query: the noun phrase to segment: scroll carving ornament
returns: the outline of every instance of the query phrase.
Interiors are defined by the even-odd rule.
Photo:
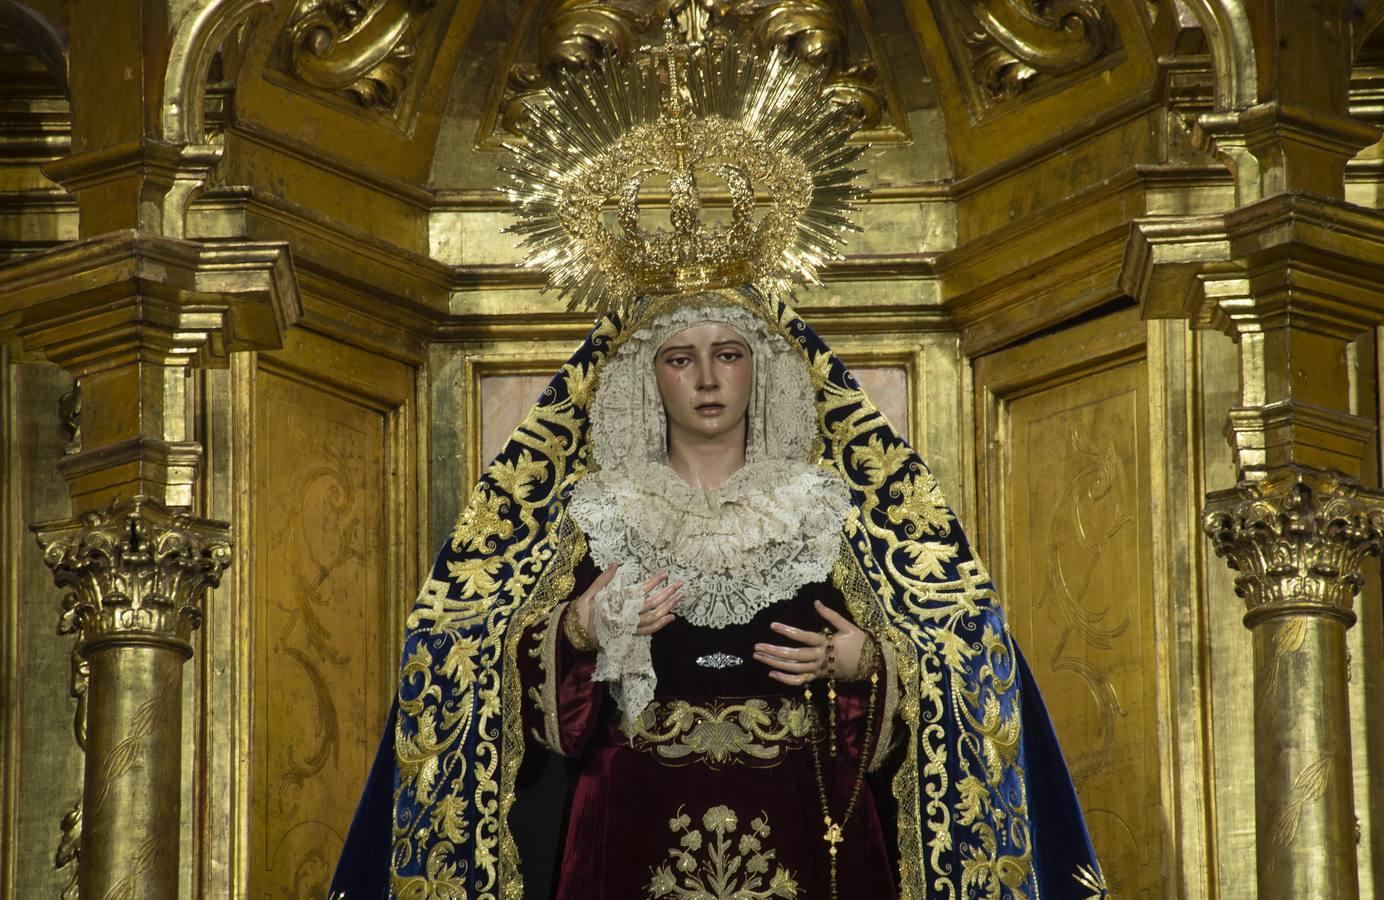
[[[543,87],[558,84],[564,72],[577,72],[597,66],[602,60],[622,57],[643,44],[659,42],[658,25],[672,15],[691,38],[723,42],[748,34],[758,51],[768,53],[780,48],[803,62],[826,69],[825,93],[848,108],[864,131],[878,126],[883,116],[884,98],[875,67],[868,59],[850,60],[848,23],[840,5],[832,0],[556,0],[541,20],[535,61],[516,64],[507,77],[507,95],[501,106],[501,127],[511,134],[523,135],[532,117],[532,105],[541,101]]]
[[[206,588],[216,586],[232,557],[227,524],[167,509],[149,498],[138,496],[100,511],[87,512],[75,518],[33,526],[57,586],[66,590],[59,632],[80,634],[82,649],[96,642],[130,640],[165,642],[188,653],[191,634],[202,622],[201,600]]]
[[[424,35],[426,14],[435,6],[435,0],[299,0],[288,27],[288,67],[291,74],[312,86],[349,97],[367,109],[393,114],[397,111],[416,62],[417,40]]]
[[[1256,621],[1278,614],[1304,613],[1331,616],[1351,625],[1354,621],[1353,600],[1363,584],[1362,569],[1365,558],[1380,555],[1384,523],[1384,495],[1341,477],[1297,472],[1260,482],[1246,482],[1237,487],[1210,495],[1202,523],[1216,550],[1238,574],[1234,590],[1247,604],[1246,624],[1252,627]]]
[[[1103,0],[951,0],[953,10],[939,9],[938,15],[962,22],[961,39],[982,108],[1016,98],[1034,88],[1045,77],[1072,74],[1098,61],[1118,45],[1118,33]]]

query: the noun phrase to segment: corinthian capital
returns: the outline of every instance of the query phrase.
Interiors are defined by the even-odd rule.
[[[1334,617],[1349,626],[1354,623],[1353,600],[1363,584],[1362,569],[1365,558],[1380,555],[1384,523],[1384,494],[1361,487],[1358,483],[1334,474],[1295,470],[1258,482],[1243,482],[1235,488],[1210,494],[1202,523],[1216,551],[1238,574],[1234,590],[1247,603],[1246,624],[1284,614],[1305,613]]]
[[[190,654],[190,634],[202,623],[201,600],[206,588],[216,586],[231,559],[228,524],[169,509],[142,495],[71,518],[32,526],[57,585],[66,590],[59,629],[61,633],[79,633],[83,650],[99,642],[164,643]]]

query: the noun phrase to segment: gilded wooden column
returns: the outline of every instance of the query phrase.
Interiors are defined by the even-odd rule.
[[[203,596],[231,560],[227,525],[197,517],[203,480],[196,367],[225,365],[231,352],[277,347],[301,310],[296,279],[286,245],[235,240],[207,242],[186,239],[187,204],[204,190],[225,149],[202,118],[209,72],[225,41],[268,5],[268,0],[74,0],[69,9],[68,77],[72,112],[72,153],[45,166],[45,174],[72,194],[78,208],[80,239],[0,268],[0,326],[28,352],[61,366],[76,378],[80,405],[80,441],[59,465],[72,499],[72,518],[33,526],[56,582],[64,591],[61,630],[78,635],[77,654],[87,670],[85,740],[86,762],[79,832],[67,830],[63,848],[77,857],[79,895],[84,898],[171,898],[179,895],[183,747],[182,683]],[[235,77],[225,64],[219,77]]]
[[[181,695],[183,664],[192,654],[191,633],[200,624],[202,594],[217,584],[231,557],[227,524],[174,512],[150,498],[136,496],[100,511],[33,526],[55,580],[65,591],[60,631],[79,635],[78,652],[89,667],[87,736],[79,888],[81,897],[175,897],[178,893],[178,847],[180,836]]]
[[[1236,593],[1247,602],[1245,622],[1253,634],[1256,808],[1261,897],[1350,897],[1358,895],[1350,751],[1346,630],[1354,624],[1353,600],[1363,584],[1362,563],[1380,554],[1384,517],[1384,494],[1361,489],[1350,479],[1298,471],[1211,494],[1205,507],[1204,526],[1217,552],[1237,572]]]
[[[1376,422],[1355,407],[1350,363],[1352,343],[1384,321],[1384,213],[1309,194],[1276,194],[1222,215],[1140,220],[1125,258],[1125,284],[1150,316],[1187,316],[1202,327],[1224,330],[1240,345],[1240,396],[1225,425],[1242,478],[1236,487],[1208,494],[1202,523],[1216,550],[1237,573],[1236,590],[1246,603],[1254,656],[1256,828],[1259,898],[1357,897],[1358,891],[1347,680],[1346,630],[1355,622],[1351,603],[1361,587],[1363,560],[1379,551],[1384,495],[1361,486],[1359,478]]]

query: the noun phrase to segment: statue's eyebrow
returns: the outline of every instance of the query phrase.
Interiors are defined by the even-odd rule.
[[[743,340],[736,338],[712,342],[711,347],[716,348],[727,346],[736,346],[748,352],[749,348]],[[677,351],[695,351],[695,345],[674,345],[661,348],[658,353],[660,357],[669,353]]]

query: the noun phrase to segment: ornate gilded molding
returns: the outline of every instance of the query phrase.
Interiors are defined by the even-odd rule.
[[[530,29],[522,22],[517,34],[536,32],[537,38],[510,67],[499,103],[498,127],[510,135],[523,136],[545,87],[558,83],[564,73],[590,69],[606,59],[622,57],[641,45],[660,43],[662,24],[671,13],[689,36],[720,42],[748,37],[758,52],[769,53],[779,48],[805,62],[826,68],[825,93],[851,111],[861,132],[872,142],[907,137],[886,96],[885,82],[869,52],[852,54],[853,19],[867,13],[857,4],[840,3],[835,0],[555,0]],[[488,137],[482,127],[482,143]]]
[[[56,584],[66,591],[58,632],[80,634],[80,652],[84,654],[95,644],[111,642],[171,644],[189,656],[191,634],[202,622],[201,600],[206,588],[217,586],[231,559],[228,524],[171,510],[146,497],[138,496],[103,510],[32,526]]]
[[[164,96],[161,113],[162,136],[164,141],[175,144],[211,144],[205,113],[208,75],[214,57],[230,40],[240,44],[272,5],[270,0],[213,0],[208,3],[190,5],[184,12],[175,29],[164,80]]]
[[[1353,600],[1363,585],[1362,569],[1366,558],[1380,556],[1384,524],[1384,495],[1332,473],[1320,474],[1296,471],[1259,482],[1242,482],[1238,487],[1209,494],[1202,524],[1216,551],[1237,573],[1234,590],[1247,603],[1246,626],[1283,614],[1311,614],[1335,618],[1348,627],[1354,623]]]
[[[1102,0],[941,0],[932,4],[974,116],[979,119],[1002,105],[1009,105],[1020,98],[1045,91],[1114,63],[1121,44],[1117,26]]]
[[[422,73],[426,75],[441,29],[433,13],[448,6],[431,0],[299,0],[276,47],[273,64],[305,88],[347,101],[354,108],[376,114],[406,126],[412,112]]]

